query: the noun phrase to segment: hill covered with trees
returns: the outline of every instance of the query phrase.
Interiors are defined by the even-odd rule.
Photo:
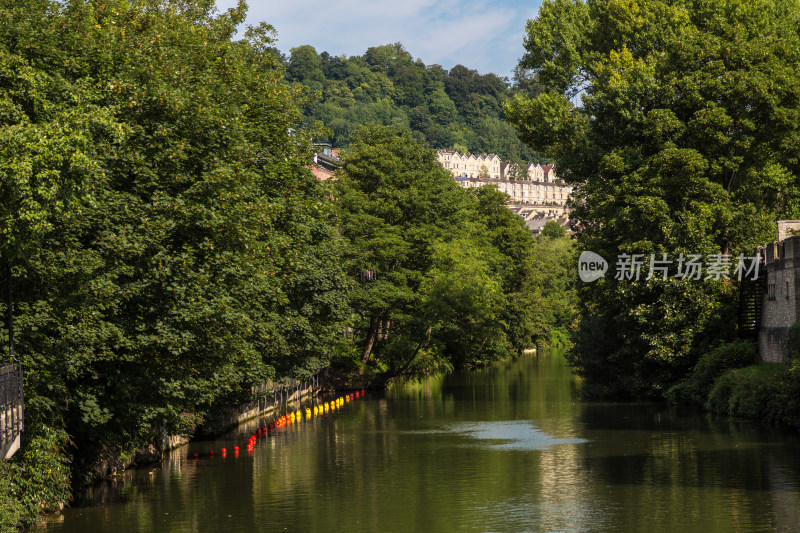
[[[326,52],[318,53],[310,44],[293,48],[289,57],[284,57],[287,81],[303,84],[318,95],[317,101],[306,109],[305,118],[309,126],[319,122],[331,131],[329,137],[323,138],[339,148],[348,146],[351,133],[361,124],[375,124],[401,126],[410,129],[418,142],[434,148],[451,148],[474,153],[495,153],[505,160],[548,162],[520,141],[513,126],[505,121],[503,103],[519,91],[536,92],[532,81],[520,70],[511,81],[493,74],[481,74],[460,64],[447,71],[439,65],[426,65],[406,51],[400,43],[369,48],[362,56],[331,56]]]

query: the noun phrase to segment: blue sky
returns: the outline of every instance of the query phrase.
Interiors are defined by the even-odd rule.
[[[541,0],[340,0],[329,2],[314,0],[249,0],[247,24],[256,24],[263,21],[275,26],[278,34],[278,48],[287,54],[292,47],[307,44],[314,46],[318,52],[327,51],[333,55],[361,55],[368,47],[397,42],[401,42],[412,55],[427,64],[437,63],[448,69],[459,63],[483,73],[492,72],[501,76],[509,75],[523,53],[522,42],[526,20],[536,16]],[[217,0],[217,6],[222,10],[237,4],[235,0]]]

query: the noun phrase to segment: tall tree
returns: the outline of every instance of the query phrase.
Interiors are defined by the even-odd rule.
[[[49,212],[28,219],[50,223],[47,239],[17,267],[20,286],[19,349],[26,366],[27,414],[36,421],[59,425],[63,419],[85,461],[130,450],[161,433],[190,431],[216,402],[235,402],[249,395],[250,386],[270,376],[305,376],[324,365],[345,324],[347,281],[340,267],[341,240],[333,226],[331,194],[305,168],[312,156],[306,133],[290,134],[302,117],[300,90],[286,84],[269,26],[248,29],[243,40],[232,39],[245,16],[244,5],[215,16],[212,2],[125,1],[121,0],[50,2],[0,2],[0,13],[17,17],[0,31],[0,50],[19,65],[18,90],[4,90],[5,108],[31,131],[21,137],[18,123],[4,123],[1,135],[26,147],[14,156],[5,153],[0,165],[28,171],[28,186],[35,186]],[[59,220],[59,203],[69,207],[68,188],[79,189],[87,181],[93,196],[71,220]],[[8,210],[19,215],[26,212],[10,204]]]
[[[351,247],[351,270],[362,281],[355,293],[354,307],[363,317],[363,362],[369,359],[379,337],[401,334],[414,338],[425,336],[428,325],[419,323],[419,311],[422,304],[420,288],[431,263],[436,241],[450,241],[461,226],[465,198],[448,173],[436,162],[432,151],[425,149],[415,142],[409,131],[390,127],[364,126],[355,133],[343,162],[343,175],[337,184],[337,192],[343,215],[343,232]]]
[[[612,0],[546,0],[536,20],[528,21],[522,67],[533,71],[542,89],[542,94],[516,97],[506,108],[526,143],[557,158],[561,175],[575,186],[576,214],[586,226],[580,240],[581,247],[601,254],[613,263],[619,253],[655,255],[752,253],[752,245],[772,239],[775,217],[796,217],[800,144],[800,8],[796,1],[635,0],[627,2]],[[599,394],[658,395],[693,365],[705,344],[732,331],[728,314],[736,289],[729,283],[652,279],[638,282],[606,280],[582,287],[583,321],[574,363],[590,380],[589,391]]]

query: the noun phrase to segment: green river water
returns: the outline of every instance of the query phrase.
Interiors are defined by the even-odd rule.
[[[279,430],[247,452],[244,447],[258,422],[246,425],[216,441],[194,442],[176,452],[159,468],[137,469],[90,490],[82,503],[49,520],[43,530],[70,533],[114,532],[162,532],[166,533],[291,531],[316,532],[671,532],[800,531],[800,440],[797,435],[756,424],[707,418],[701,411],[654,404],[589,403],[579,400],[580,381],[572,375],[559,352],[540,352],[482,369],[396,384],[386,392],[370,392],[330,413]],[[237,457],[231,450],[235,444],[242,448]]]

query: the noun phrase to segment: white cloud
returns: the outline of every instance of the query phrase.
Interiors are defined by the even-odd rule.
[[[459,63],[482,72],[493,72],[499,75],[509,75],[523,51],[522,44],[525,21],[535,16],[540,1],[536,0],[519,5],[520,0],[491,1],[487,0],[341,0],[329,3],[308,0],[254,1],[249,4],[247,22],[252,25],[264,21],[274,26],[278,34],[278,48],[287,53],[293,47],[305,44],[313,45],[319,52],[326,51],[333,55],[360,55],[371,47],[400,41],[410,53],[427,64],[437,63],[448,69]],[[236,4],[235,0],[219,0],[218,7],[223,10]]]

